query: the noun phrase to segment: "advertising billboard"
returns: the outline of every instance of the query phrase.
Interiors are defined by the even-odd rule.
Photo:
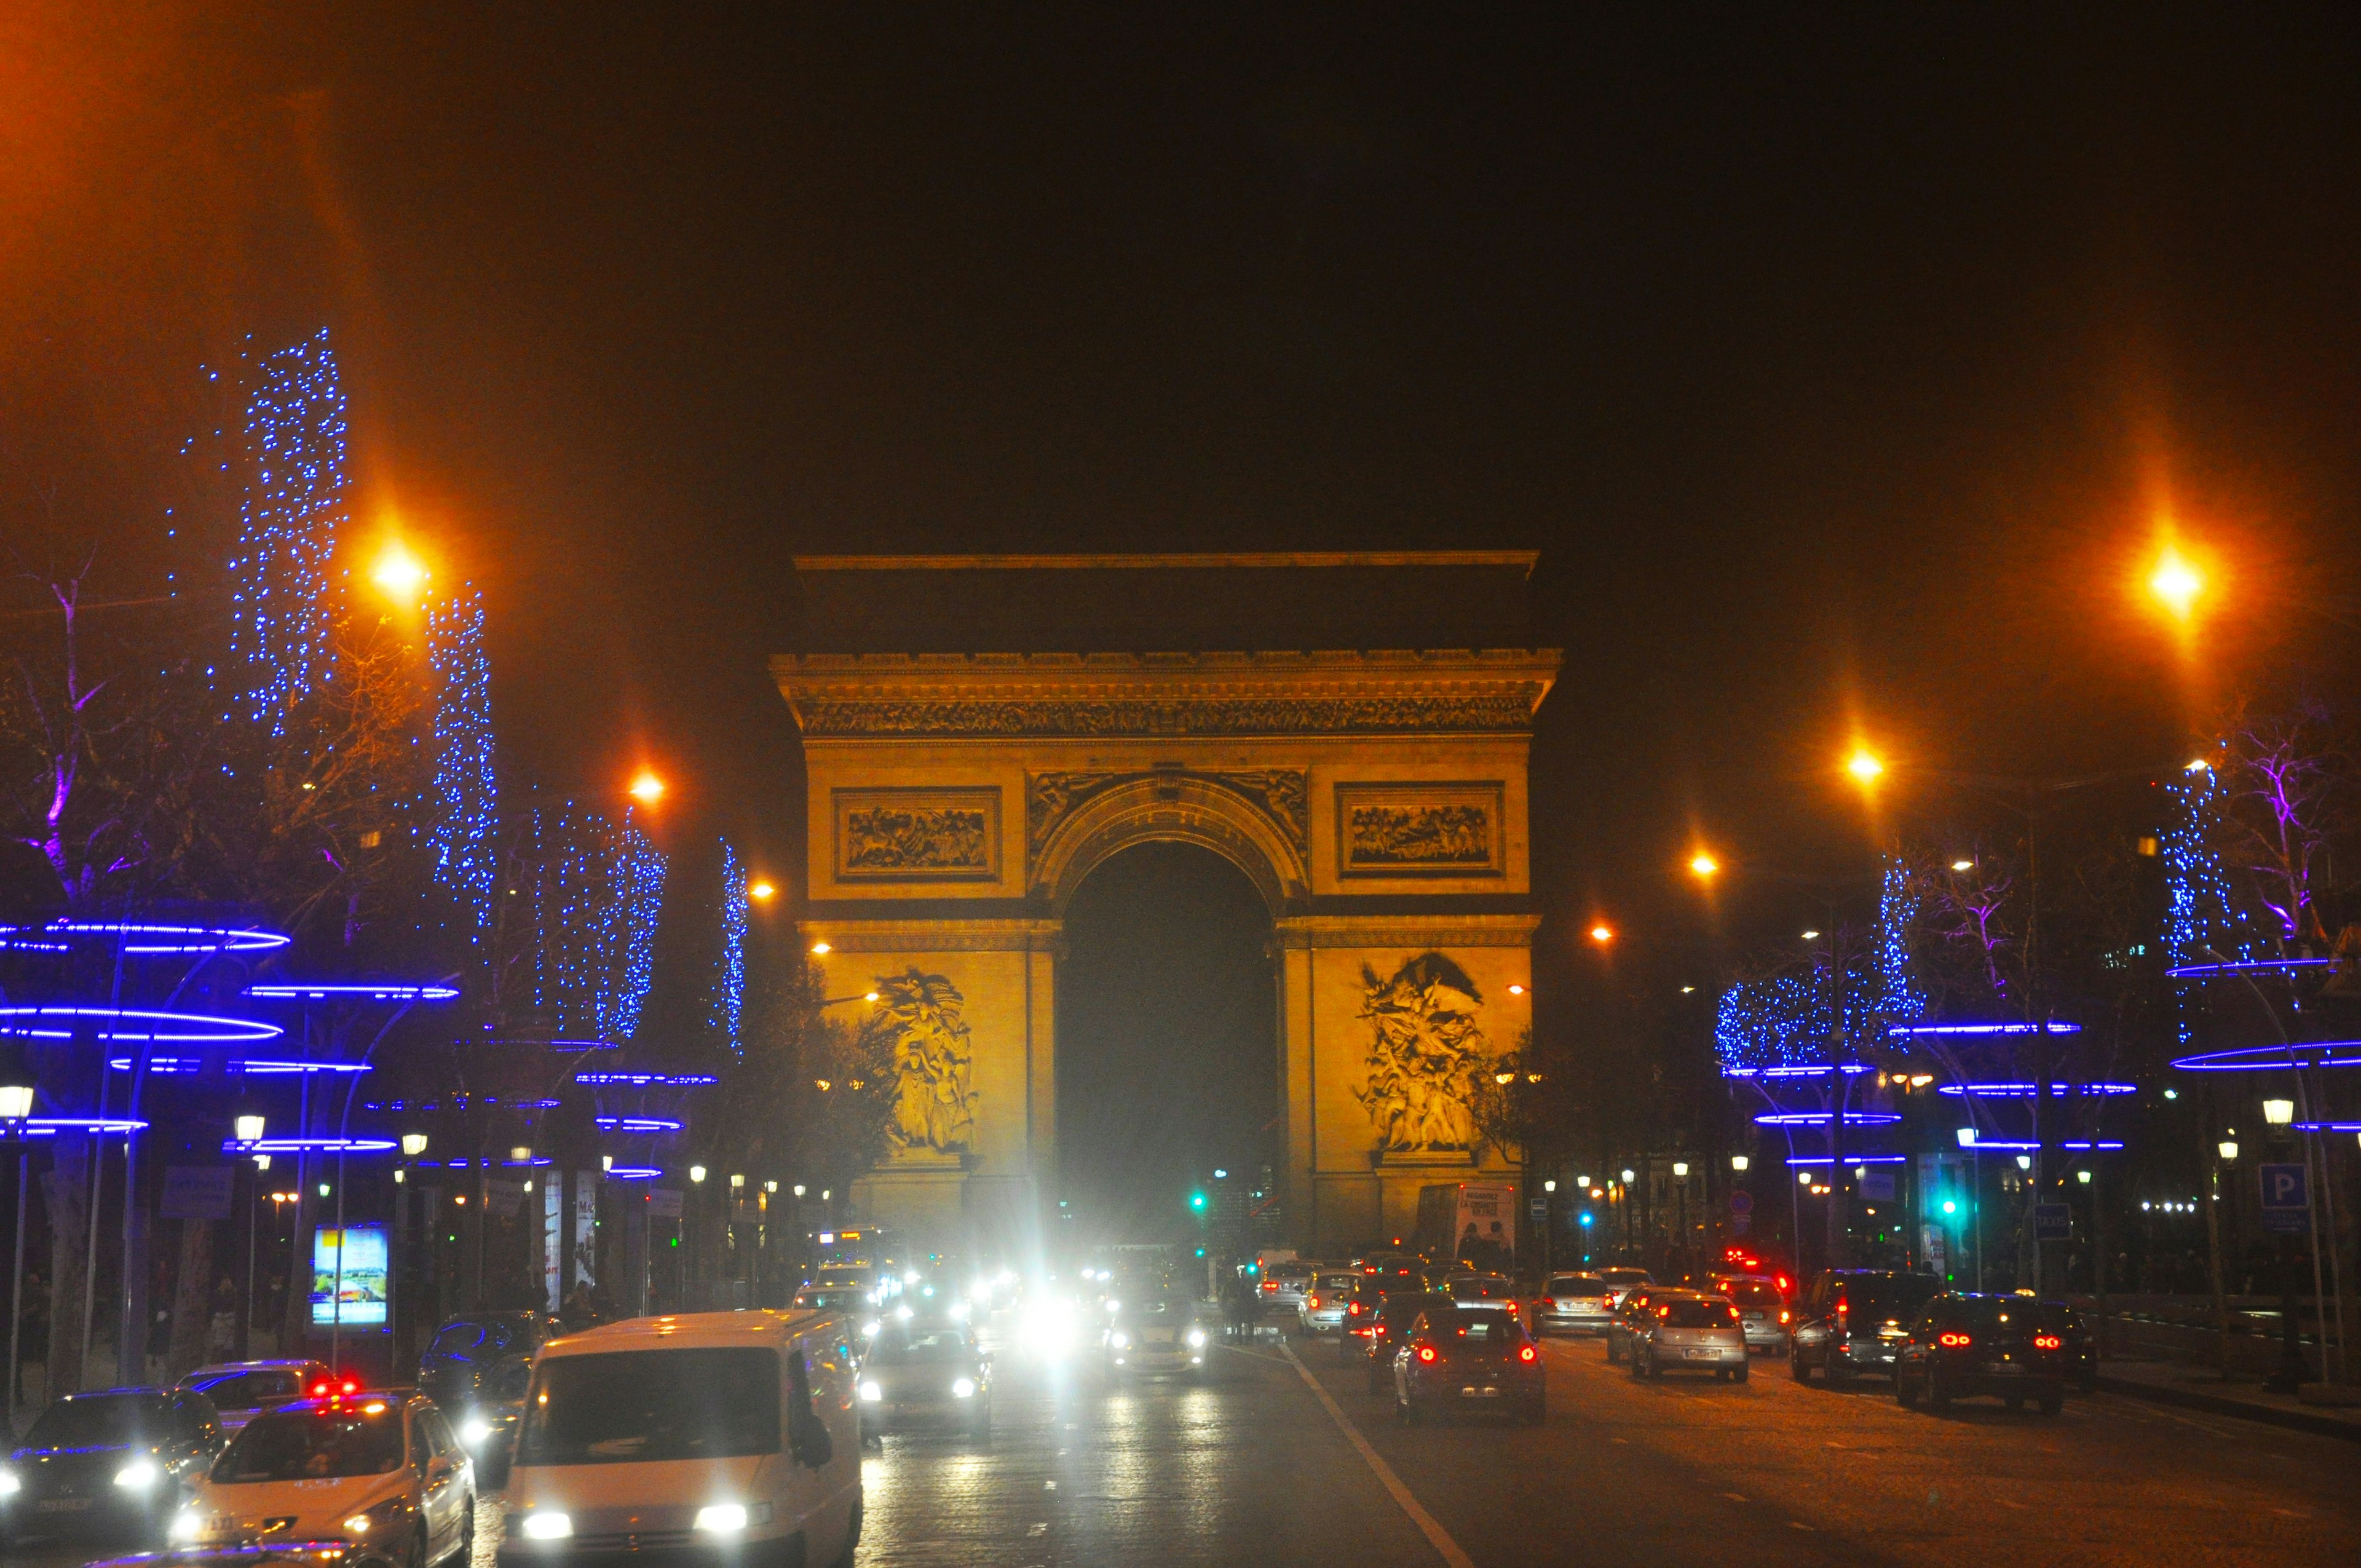
[[[324,1226],[315,1229],[311,1297],[313,1327],[325,1330],[340,1322],[344,1328],[382,1328],[388,1323],[389,1280],[387,1232],[382,1223],[338,1227]]]

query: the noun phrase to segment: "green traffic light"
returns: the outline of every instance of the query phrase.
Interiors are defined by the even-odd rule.
[[[1195,1210],[1203,1210],[1206,1205],[1206,1196],[1202,1192],[1191,1193],[1189,1205]]]

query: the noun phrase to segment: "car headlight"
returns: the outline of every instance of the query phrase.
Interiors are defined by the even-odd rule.
[[[858,1394],[860,1400],[866,1402],[880,1402],[883,1397],[881,1385],[873,1379],[864,1379],[859,1384]]]
[[[473,1447],[485,1442],[492,1436],[493,1429],[488,1421],[479,1417],[470,1419],[463,1422],[459,1430],[459,1436],[466,1445]]]
[[[1127,1334],[1119,1331],[1111,1334],[1110,1343],[1114,1348],[1118,1349],[1127,1348],[1130,1343]]]
[[[194,1541],[203,1531],[203,1517],[196,1508],[185,1508],[176,1515],[170,1527],[170,1538],[176,1541]]]
[[[21,1479],[15,1471],[8,1469],[0,1469],[0,1497],[11,1496],[21,1490],[22,1484]]]
[[[693,1522],[695,1530],[721,1534],[741,1533],[752,1523],[766,1522],[771,1516],[771,1505],[764,1503],[751,1506],[739,1503],[724,1503],[706,1506],[700,1508]]]
[[[895,1315],[896,1320],[902,1321],[910,1321],[915,1316],[914,1310],[906,1304],[896,1309]]]
[[[118,1470],[114,1478],[115,1486],[134,1489],[146,1488],[156,1484],[161,1473],[156,1464],[147,1460],[136,1460]]]
[[[1202,1347],[1205,1344],[1207,1336],[1201,1327],[1192,1327],[1187,1332],[1186,1342],[1192,1348]]]
[[[950,1390],[954,1397],[960,1398],[971,1398],[977,1393],[977,1386],[972,1378],[962,1376],[954,1380]]]
[[[525,1539],[546,1541],[570,1538],[574,1533],[570,1515],[561,1511],[543,1511],[527,1514],[522,1519],[521,1533]]]
[[[862,1325],[861,1332],[864,1338],[874,1338],[882,1332],[883,1322],[873,1319],[866,1321]]]
[[[375,1522],[370,1514],[364,1512],[348,1517],[342,1521],[341,1528],[350,1536],[367,1536]]]

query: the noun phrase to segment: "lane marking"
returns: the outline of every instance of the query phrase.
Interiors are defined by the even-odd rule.
[[[1433,1516],[1422,1508],[1400,1479],[1341,1409],[1325,1388],[1294,1354],[1290,1345],[1285,1347],[1286,1358],[1392,1497],[1414,1523],[1450,1568],[1475,1568],[1472,1561]]]

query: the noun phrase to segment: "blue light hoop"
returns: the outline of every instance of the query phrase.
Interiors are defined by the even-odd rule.
[[[1828,1125],[1832,1112],[1774,1112],[1756,1115],[1753,1119],[1756,1124],[1767,1126],[1824,1126]],[[1843,1118],[1846,1125],[1889,1125],[1900,1123],[1903,1119],[1898,1113],[1848,1112]]]
[[[36,1039],[70,1040],[75,1036],[74,1020],[108,1019],[122,1026],[93,1031],[93,1038],[110,1044],[140,1043],[167,1044],[253,1043],[280,1037],[284,1032],[280,1026],[249,1020],[93,1005],[44,1004],[0,1007],[0,1036]]]
[[[21,1125],[26,1136],[51,1136],[61,1131],[81,1131],[97,1134],[125,1134],[145,1130],[151,1124],[145,1120],[120,1118],[49,1117],[27,1119]]]
[[[2242,960],[2180,966],[2167,969],[2166,976],[2172,979],[2191,979],[2329,966],[2337,961],[2328,957],[2285,959]]]
[[[550,1166],[553,1162],[552,1157],[538,1156],[522,1161],[511,1159],[487,1159],[478,1163],[466,1158],[454,1159],[446,1162],[429,1160],[417,1162],[421,1168],[459,1169],[520,1168]]]
[[[2034,1142],[1986,1140],[1979,1138],[1973,1144],[1962,1146],[1963,1150],[1970,1152],[1983,1150],[1994,1150],[2005,1152],[2022,1152],[2037,1150],[2041,1146]]]
[[[363,1073],[375,1070],[371,1065],[361,1063],[249,1059],[225,1062],[224,1067],[227,1072],[258,1076],[283,1076],[316,1073]],[[148,1072],[157,1075],[184,1075],[200,1073],[203,1068],[203,1058],[181,1057],[150,1057],[148,1063]],[[108,1069],[124,1073],[134,1069],[136,1058],[115,1058],[107,1062]]]
[[[1866,1073],[1874,1069],[1868,1064],[1850,1063],[1836,1067],[1823,1063],[1757,1068],[1723,1068],[1722,1075],[1729,1078],[1798,1078],[1824,1076],[1838,1070],[1850,1074]]]
[[[630,1134],[667,1134],[681,1132],[684,1123],[675,1119],[630,1116],[622,1117],[594,1117],[594,1123],[599,1131]]]
[[[1841,1162],[1847,1166],[1888,1165],[1907,1163],[1908,1156],[1898,1155],[1849,1156]],[[1791,1157],[1785,1163],[1792,1168],[1824,1167],[1833,1164],[1830,1157]]]
[[[1942,1085],[1938,1091],[1942,1094],[1955,1096],[1965,1094],[1993,1098],[2031,1098],[2037,1094],[2037,1085],[2024,1081]],[[2137,1085],[2108,1082],[2092,1082],[2081,1084],[2053,1083],[2050,1090],[2054,1097],[2082,1096],[2109,1096],[2137,1093]]]
[[[602,1172],[610,1180],[649,1180],[660,1178],[664,1173],[660,1168],[616,1166]]]
[[[361,1108],[372,1113],[437,1112],[445,1107],[440,1100],[419,1101],[393,1100],[385,1102],[364,1102]],[[503,1102],[497,1096],[485,1095],[473,1097],[459,1093],[452,1097],[452,1109],[464,1110],[473,1102],[494,1106]],[[514,1100],[506,1102],[511,1108],[531,1109],[549,1109],[557,1107],[561,1102],[553,1098]]]
[[[1890,1025],[1887,1032],[1890,1037],[1947,1036],[2016,1036],[2044,1035],[2059,1036],[2078,1034],[2082,1028],[2079,1024],[2061,1021],[2051,1021],[2045,1024],[2026,1023],[1911,1024]]]
[[[138,923],[63,920],[38,926],[0,925],[0,948],[41,951],[69,951],[73,944],[124,937],[126,955],[148,955],[265,951],[285,947],[292,939],[283,934],[246,927],[212,927]]]
[[[718,1077],[708,1074],[677,1074],[616,1072],[587,1072],[576,1074],[573,1080],[577,1085],[638,1087],[692,1087],[715,1085],[719,1082]]]
[[[2292,1124],[2294,1130],[2310,1133],[2361,1133],[2361,1122],[2303,1122]]]
[[[555,1052],[581,1052],[594,1050],[620,1050],[623,1042],[592,1038],[566,1038],[560,1039],[510,1036],[492,1039],[485,1043],[496,1047],[544,1049]]]
[[[377,1153],[392,1151],[398,1146],[394,1139],[314,1137],[311,1138],[266,1138],[247,1144],[235,1139],[225,1140],[222,1152],[237,1155],[318,1152],[345,1153]]]
[[[2305,1042],[2290,1046],[2253,1047],[2201,1053],[2172,1061],[2176,1069],[2192,1071],[2249,1071],[2283,1070],[2292,1068],[2335,1068],[2361,1066],[2361,1040]]]
[[[2067,1150],[2106,1152],[2123,1150],[2125,1146],[2121,1140],[2105,1140],[2094,1142],[2086,1141],[2064,1141],[2059,1146]]]
[[[280,1000],[347,1000],[412,1003],[450,1001],[460,995],[456,987],[435,984],[321,983],[268,982],[248,986],[244,994],[258,999]]]

